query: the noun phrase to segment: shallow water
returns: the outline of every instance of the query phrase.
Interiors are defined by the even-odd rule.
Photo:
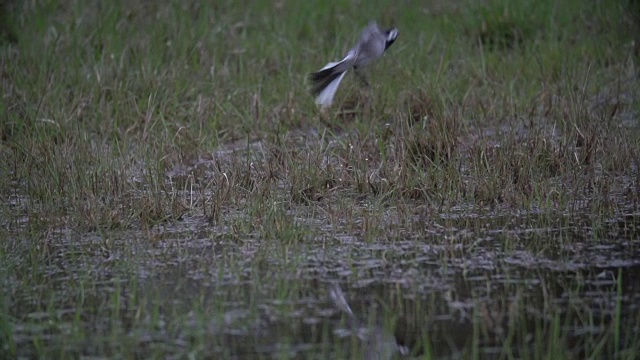
[[[361,331],[372,333],[392,345],[392,339],[409,352],[409,357],[427,354],[447,358],[466,357],[472,350],[487,358],[545,350],[549,345],[549,336],[559,336],[564,356],[580,358],[601,340],[605,349],[614,346],[609,339],[617,328],[622,350],[639,336],[640,266],[639,214],[627,213],[603,223],[610,239],[592,239],[592,229],[565,222],[562,228],[527,228],[513,215],[507,224],[503,214],[493,216],[441,216],[441,226],[424,220],[421,232],[396,230],[393,237],[370,241],[343,233],[311,233],[300,243],[287,246],[251,237],[237,238],[195,216],[148,230],[156,236],[130,231],[111,232],[107,240],[98,233],[76,234],[68,229],[57,229],[40,243],[38,266],[7,278],[6,289],[10,289],[11,335],[20,356],[32,357],[46,348],[48,354],[98,356],[131,352],[140,356],[180,357],[192,352],[200,357],[249,358],[342,358],[362,355],[372,359],[367,342],[356,336],[358,332],[345,325],[349,318],[329,298],[329,287],[337,282],[343,289]],[[15,256],[26,256],[25,247],[14,245]],[[466,230],[470,222],[485,224],[473,232]],[[306,226],[316,226],[322,219],[307,219]],[[535,214],[526,214],[527,225]],[[394,357],[405,357],[396,351]]]

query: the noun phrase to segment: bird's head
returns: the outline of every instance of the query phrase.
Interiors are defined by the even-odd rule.
[[[384,32],[386,36],[385,49],[386,50],[396,39],[398,35],[398,30],[395,28],[390,28]]]

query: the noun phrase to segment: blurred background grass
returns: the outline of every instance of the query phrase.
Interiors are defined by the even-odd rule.
[[[377,109],[400,110],[399,95],[422,88],[437,103],[462,105],[469,119],[481,124],[487,119],[485,106],[491,106],[495,116],[513,116],[527,112],[542,92],[585,86],[591,96],[618,79],[619,67],[625,67],[633,48],[634,25],[630,3],[594,1],[495,1],[407,1],[265,2],[243,1],[163,1],[159,2],[33,1],[4,4],[4,18],[11,18],[3,31],[3,133],[7,136],[25,126],[31,128],[44,118],[52,120],[62,129],[75,128],[90,129],[109,138],[154,133],[187,137],[185,148],[204,142],[210,146],[222,139],[255,136],[257,130],[298,127],[313,120],[313,110],[304,77],[331,60],[339,59],[353,45],[362,27],[374,18],[384,26],[397,26],[400,30],[400,40],[373,71]],[[351,91],[342,89],[338,101]]]

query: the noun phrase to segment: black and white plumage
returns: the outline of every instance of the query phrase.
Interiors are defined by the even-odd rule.
[[[331,62],[318,71],[310,75],[310,80],[312,84],[311,92],[316,98],[315,100],[316,104],[323,108],[329,107],[332,103],[336,92],[347,71],[353,68],[357,74],[359,68],[382,56],[386,50],[396,39],[398,35],[398,31],[395,27],[382,31],[375,22],[371,22],[362,32],[358,42],[347,54],[344,59],[338,62]],[[365,84],[368,84],[365,78],[360,74],[361,78]]]

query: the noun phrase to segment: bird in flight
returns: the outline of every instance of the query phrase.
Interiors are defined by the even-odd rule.
[[[370,85],[361,70],[361,68],[374,60],[380,58],[389,47],[396,39],[398,35],[398,31],[395,27],[382,31],[375,22],[371,22],[361,33],[358,43],[348,52],[344,59],[338,62],[330,62],[318,71],[311,74],[310,79],[312,85],[311,92],[315,97],[315,103],[322,108],[326,108],[331,106],[336,92],[347,71],[353,68],[354,72],[367,87]]]

